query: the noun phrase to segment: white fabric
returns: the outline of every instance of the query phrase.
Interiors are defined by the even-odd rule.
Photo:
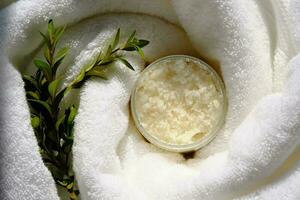
[[[0,10],[0,62],[1,158],[0,196],[4,199],[58,199],[57,192],[50,174],[42,163],[30,124],[28,108],[26,102],[21,77],[18,71],[27,72],[32,70],[31,58],[41,41],[37,30],[45,30],[47,19],[52,18],[59,24],[68,24],[69,28],[63,38],[63,43],[71,47],[71,51],[59,73],[66,75],[66,84],[74,78],[82,66],[104,47],[106,40],[112,36],[119,26],[124,36],[136,28],[139,37],[150,40],[150,44],[144,50],[149,62],[166,55],[175,54],[188,54],[202,58],[222,73],[228,96],[229,106],[226,122],[216,139],[206,147],[197,152],[194,159],[186,160],[179,154],[165,152],[145,142],[137,132],[130,118],[128,104],[132,87],[144,64],[136,55],[130,53],[126,54],[137,70],[133,72],[117,63],[108,82],[95,79],[87,82],[83,88],[68,99],[80,100],[79,113],[75,120],[74,168],[83,200],[109,199],[176,200],[196,199],[213,200],[231,199],[248,200],[252,199],[293,200],[300,199],[300,132],[300,54],[300,2],[296,0],[183,0],[115,0],[107,1],[85,0],[20,0]]]

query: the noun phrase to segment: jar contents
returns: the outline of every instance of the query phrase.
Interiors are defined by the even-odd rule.
[[[137,83],[134,93],[134,104],[135,114],[140,127],[150,135],[161,142],[174,145],[185,145],[194,143],[200,140],[205,136],[213,132],[224,116],[224,107],[225,103],[223,90],[221,81],[217,76],[216,72],[189,56],[170,56],[169,59],[164,59],[149,66],[142,74]]]

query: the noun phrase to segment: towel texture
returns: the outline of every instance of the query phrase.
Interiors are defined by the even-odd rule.
[[[130,53],[125,53],[137,71],[133,72],[118,64],[108,81],[94,79],[87,82],[81,90],[74,93],[70,100],[80,104],[78,114],[75,120],[75,142],[73,148],[74,166],[82,200],[113,199],[152,200],[156,199],[171,200],[223,200],[227,199],[250,200],[254,199],[291,200],[300,199],[300,86],[299,82],[300,74],[300,2],[296,0],[230,0],[226,1],[216,0],[114,0],[110,1],[82,0],[21,0],[0,9],[0,65],[1,113],[0,120],[1,134],[0,157],[1,161],[0,196],[6,200],[21,199],[59,199],[55,185],[47,168],[43,165],[30,123],[30,118],[20,73],[28,73],[32,71],[32,57],[41,54],[39,48],[41,41],[37,30],[46,30],[46,21],[51,18],[61,25],[66,23],[69,27],[61,40],[72,49],[59,73],[65,77],[64,85],[71,81],[85,64],[91,60],[95,54],[105,47],[105,42],[115,34],[116,29],[120,27],[124,37],[133,30],[137,30],[138,36],[151,42],[145,49],[146,61],[151,62],[160,57],[173,54],[186,54],[202,58],[211,65],[221,74],[226,86],[228,101],[228,110],[226,122],[216,138],[207,146],[196,153],[194,158],[186,160],[182,155],[161,150],[146,142],[137,131],[131,119],[128,105],[133,84],[143,69],[144,63],[139,57]]]

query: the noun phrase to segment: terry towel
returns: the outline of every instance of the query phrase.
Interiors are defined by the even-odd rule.
[[[4,0],[0,13],[0,119],[1,135],[0,156],[1,162],[0,197],[6,200],[25,199],[23,200],[59,199],[59,195],[49,172],[42,162],[32,128],[21,75],[32,71],[32,57],[42,55],[38,50],[42,41],[38,32],[46,30],[46,21],[51,18],[59,25],[69,25],[62,39],[62,44],[71,48],[60,72],[65,78],[64,85],[71,81],[85,64],[91,60],[95,54],[105,47],[106,40],[111,38],[120,26],[124,39],[132,30],[137,30],[138,37],[149,40],[150,44],[144,49],[147,62],[151,62],[163,56],[175,54],[185,54],[198,57],[206,61],[221,74],[225,84],[228,100],[228,111],[225,124],[216,137],[209,145],[198,151],[192,159],[185,159],[182,155],[161,150],[145,141],[137,131],[130,116],[129,106],[130,94],[135,81],[145,64],[139,57],[131,53],[125,54],[136,70],[132,72],[116,62],[117,69],[107,81],[95,79],[89,81],[65,103],[75,100],[80,106],[75,122],[75,139],[73,149],[74,167],[82,200],[217,200],[237,199],[242,200],[300,200],[300,83],[300,2],[296,0],[174,0],[97,0],[20,0],[13,2]]]

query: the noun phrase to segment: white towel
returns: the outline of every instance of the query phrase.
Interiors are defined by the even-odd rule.
[[[300,199],[300,159],[299,155],[300,131],[300,54],[300,3],[296,0],[230,0],[226,1],[218,0],[114,0],[110,1],[82,0],[20,0],[0,10],[0,39],[1,139],[0,154],[1,163],[0,196],[6,199],[59,199],[50,174],[42,163],[30,123],[23,85],[19,71],[23,72],[30,71],[32,54],[42,41],[37,30],[45,30],[47,20],[52,17],[56,23],[70,25],[63,38],[63,44],[71,47],[71,51],[66,60],[60,73],[66,75],[66,85],[104,44],[115,32],[119,26],[124,34],[136,29],[139,37],[149,40],[150,44],[145,48],[146,59],[150,62],[162,56],[173,54],[186,54],[200,57],[221,72],[225,83],[229,104],[229,108],[225,124],[214,141],[196,153],[195,158],[186,160],[179,154],[165,152],[144,141],[135,128],[129,115],[128,104],[132,87],[144,64],[138,57],[132,54],[126,54],[137,70],[132,72],[118,64],[118,69],[108,81],[94,79],[86,83],[78,95],[80,102],[79,113],[75,120],[74,167],[83,200],[109,199],[170,200],[210,199],[214,200],[233,199],[256,199],[295,200]]]

